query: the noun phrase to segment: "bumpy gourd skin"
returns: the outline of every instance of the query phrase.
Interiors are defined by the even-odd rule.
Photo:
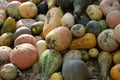
[[[120,5],[118,1],[119,0],[102,0],[100,4],[100,8],[102,11],[104,15],[106,15],[110,12],[114,10],[120,10]]]
[[[112,54],[108,52],[103,51],[101,52],[100,53],[98,57],[98,61],[100,68],[100,74],[101,80],[107,80],[108,75],[110,67],[111,67],[112,61]]]

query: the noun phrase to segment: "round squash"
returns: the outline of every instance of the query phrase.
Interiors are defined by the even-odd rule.
[[[35,37],[29,34],[23,34],[21,35],[15,39],[14,44],[14,46],[16,46],[23,43],[29,43],[33,45],[35,45],[37,41],[36,38],[33,38]]]
[[[21,3],[22,2],[16,1],[11,1],[13,2],[9,2],[7,6],[6,11],[7,15],[13,17],[17,19],[20,19],[21,17],[19,11],[19,7]]]
[[[21,16],[24,18],[32,18],[36,16],[38,11],[37,6],[32,2],[28,1],[23,3],[19,6],[19,11]]]
[[[114,10],[120,10],[120,6],[118,0],[102,0],[100,4],[100,8],[105,16],[110,12]]]
[[[113,11],[112,11],[109,13],[108,14],[106,17],[106,21],[109,27],[111,28],[115,28],[116,26],[116,25],[120,24],[120,10],[115,10]]]
[[[86,25],[86,32],[88,33],[92,33],[97,36],[102,30],[102,28],[100,24],[99,25],[98,21],[94,20],[90,20]]]
[[[82,36],[86,33],[86,29],[84,25],[80,24],[76,24],[71,27],[71,32],[73,35],[73,36],[77,37],[81,37]]]
[[[30,28],[31,25],[35,22],[37,22],[33,19],[21,19],[17,21],[16,24],[16,28],[17,28],[25,26]]]
[[[86,8],[86,12],[90,19],[95,20],[100,20],[101,19],[103,15],[101,10],[100,9],[98,5],[90,5]]]
[[[62,70],[62,74],[65,80],[88,80],[89,76],[89,72],[87,66],[82,60],[74,59],[70,59],[68,60],[63,63]]]
[[[21,27],[17,29],[16,30],[14,33],[14,40],[19,36],[23,34],[32,34],[31,30],[29,29],[31,28],[26,27],[22,26],[24,27]]]
[[[17,68],[14,64],[10,63],[9,63],[7,64],[6,64],[2,66],[1,65],[0,72],[0,77],[1,77],[6,80],[13,80],[17,77],[18,73],[18,69]]]
[[[64,14],[61,19],[61,25],[66,27],[70,28],[74,25],[75,21],[73,15],[69,12],[68,12]]]
[[[53,73],[49,80],[63,80],[63,77],[61,73],[60,72],[56,72],[54,73]]]
[[[115,39],[114,34],[114,29],[105,29],[107,30],[103,30],[97,37],[98,46],[103,50],[108,51],[114,51],[118,48],[119,44],[117,40]]]
[[[63,62],[64,62],[69,59],[82,59],[82,52],[79,50],[69,50],[68,53],[67,51],[63,57]]]
[[[2,10],[6,10],[6,9],[8,2],[7,0],[0,0],[0,9]]]
[[[37,22],[36,22],[32,24],[31,24],[30,28],[33,35],[37,35],[41,33],[43,29],[44,23],[43,21],[39,21]]]
[[[110,70],[110,75],[112,79],[113,80],[119,80],[120,78],[120,64],[117,64],[113,66]]]
[[[120,57],[119,59],[120,54],[120,50],[116,50],[113,54],[113,60],[114,64],[119,64],[120,62]]]
[[[9,56],[12,50],[13,49],[7,46],[0,46],[0,65],[10,62]]]
[[[120,43],[120,35],[119,37],[120,33],[120,24],[119,24],[115,27],[114,31],[114,35],[116,40]]]
[[[36,61],[38,57],[38,55],[36,47],[31,44],[27,43],[23,43],[25,44],[21,44],[15,47],[14,48],[10,54],[10,62],[17,66],[19,69],[25,69],[32,66]]]
[[[61,27],[58,27],[54,29],[47,34],[45,38],[47,44],[49,48],[53,48],[59,51],[61,51],[67,48],[67,46],[68,48],[72,40],[72,35],[70,31],[67,27],[59,26]],[[64,34],[64,39],[63,37]]]

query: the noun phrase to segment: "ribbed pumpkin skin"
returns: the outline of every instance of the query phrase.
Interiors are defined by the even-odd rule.
[[[82,60],[76,59],[70,59],[68,60],[63,63],[62,70],[62,74],[64,78],[64,80],[90,80],[88,79],[89,75],[88,69],[86,65]]]
[[[36,62],[37,58],[38,55],[37,50],[33,45],[28,43],[23,43],[25,44],[21,44],[15,47],[10,54],[10,62],[17,66],[19,69],[25,69],[31,66]]]
[[[62,57],[59,52],[53,49],[48,49],[44,51],[41,55],[40,59],[40,63],[42,68],[41,73],[41,79],[39,80],[48,80],[52,75],[55,71],[59,69],[62,63]]]

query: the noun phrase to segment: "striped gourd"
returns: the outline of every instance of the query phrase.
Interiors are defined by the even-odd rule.
[[[62,57],[60,53],[54,49],[48,49],[44,51],[41,55],[39,60],[41,65],[42,70],[41,71],[41,79],[39,80],[48,80],[54,72],[58,70],[60,67],[62,63]]]

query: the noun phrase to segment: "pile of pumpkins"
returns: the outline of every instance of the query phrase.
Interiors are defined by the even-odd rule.
[[[100,74],[101,80],[107,80],[109,76],[112,80],[120,80],[120,51],[119,47],[120,39],[120,5],[119,0],[97,0],[99,1],[93,0],[0,0],[0,77],[6,80],[13,80],[20,75],[18,75],[18,70],[22,71],[28,68],[32,67],[34,72],[37,74],[40,74],[40,80],[90,80],[90,71],[87,67],[86,62],[91,59],[97,60],[100,70]]]

